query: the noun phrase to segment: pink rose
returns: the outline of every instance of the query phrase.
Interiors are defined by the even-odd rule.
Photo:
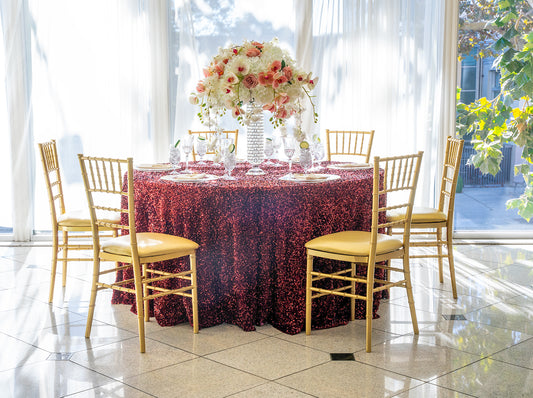
[[[256,57],[260,55],[261,53],[261,52],[258,48],[254,47],[252,47],[247,50],[246,55],[249,57]]]
[[[261,43],[256,41],[252,41],[251,44],[260,49],[261,49],[265,46]]]
[[[277,60],[273,62],[270,68],[271,71],[275,73],[276,72],[277,72],[282,69],[281,68],[282,64],[281,61]]]
[[[290,66],[286,66],[283,70],[283,72],[288,81],[292,79],[293,72]]]
[[[260,72],[258,75],[259,84],[264,85],[262,86],[272,85],[273,81],[273,76],[275,75],[271,72],[266,73],[264,72]]]
[[[251,89],[255,87],[259,84],[259,81],[257,77],[253,74],[247,74],[242,81],[243,84],[246,88]]]

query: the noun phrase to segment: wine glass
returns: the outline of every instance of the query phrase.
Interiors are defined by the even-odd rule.
[[[270,166],[275,164],[276,163],[272,162],[271,158],[274,153],[274,146],[273,141],[271,138],[267,138],[266,137],[265,142],[264,152],[267,158],[267,160],[264,165],[268,165]]]
[[[317,170],[318,170],[322,169],[321,162],[324,158],[325,156],[325,152],[324,145],[319,142],[314,145],[314,150],[313,154],[315,161],[316,159],[317,165],[313,168]]]
[[[281,147],[282,143],[282,139],[279,137],[275,137],[273,141],[273,147],[275,156],[278,156],[279,150]],[[277,167],[281,167],[283,166],[279,163],[274,163],[274,166]],[[279,156],[278,159],[279,161]]]
[[[193,138],[190,134],[183,139],[182,148],[183,151],[185,155],[185,161],[186,165],[184,171],[183,169],[182,173],[190,174],[193,172],[189,170],[189,163],[188,165],[189,159],[189,155],[192,151],[193,147]]]
[[[310,148],[301,148],[300,151],[300,157],[299,162],[304,171],[305,174],[307,174],[312,165],[312,154]]]
[[[292,158],[294,154],[296,146],[296,141],[293,136],[283,137],[284,148],[284,152],[287,157],[289,161],[289,176],[292,176]]]
[[[229,148],[225,148],[224,150],[223,159],[224,167],[226,172],[222,178],[226,180],[235,180],[236,178],[232,176],[231,175],[231,171],[232,172],[236,165],[236,160],[235,147],[232,143]]]
[[[207,152],[207,142],[205,138],[200,136],[197,137],[195,148],[196,146],[196,152],[198,155],[200,159],[198,163],[198,165],[206,165],[206,163],[207,162],[203,161],[203,158]]]
[[[178,147],[172,144],[171,144],[169,148],[169,163],[173,166],[173,171],[169,174],[178,174],[176,170],[179,166],[180,160],[180,151]]]

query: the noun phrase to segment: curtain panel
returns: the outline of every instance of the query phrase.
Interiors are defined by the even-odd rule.
[[[381,155],[425,151],[417,198],[419,204],[434,204],[435,181],[441,180],[436,159],[441,159],[445,136],[454,134],[455,80],[455,56],[458,2],[442,0],[273,0],[267,4],[246,0],[232,0],[223,3],[213,0],[95,0],[90,2],[67,0],[0,0],[5,53],[6,94],[12,162],[10,194],[13,199],[13,239],[30,241],[34,229],[49,229],[48,204],[43,201],[44,193],[39,162],[35,161],[36,143],[54,138],[58,141],[62,166],[73,201],[83,205],[84,195],[76,159],[76,153],[118,157],[132,156],[138,161],[165,161],[169,144],[190,130],[202,127],[196,117],[197,109],[188,102],[189,93],[193,91],[204,67],[220,47],[246,39],[264,41],[277,37],[301,65],[321,77],[315,91],[319,122],[315,125],[308,119],[305,127],[310,134],[324,134],[325,129],[374,129],[376,133],[373,153]],[[241,127],[227,115],[224,128]]]

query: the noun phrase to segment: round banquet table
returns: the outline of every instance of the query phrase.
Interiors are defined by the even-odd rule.
[[[137,232],[160,232],[184,237],[197,242],[200,246],[197,252],[197,274],[200,328],[225,323],[236,324],[248,332],[267,322],[288,335],[303,331],[305,320],[306,241],[322,235],[345,230],[371,230],[373,169],[343,170],[324,168],[318,173],[338,174],[340,179],[316,183],[287,181],[278,179],[288,173],[287,163],[281,163],[284,167],[260,166],[267,174],[262,176],[246,176],[250,164],[239,162],[232,174],[237,180],[218,179],[206,182],[175,182],[160,179],[170,171],[134,171],[135,207]],[[316,329],[332,327],[348,323],[350,314],[349,299],[338,296],[326,296],[313,300],[312,327]],[[151,312],[160,325],[167,326],[183,322],[193,322],[190,299],[174,296],[167,296],[153,300]],[[156,268],[171,270],[188,268],[188,259],[178,259],[155,264]],[[222,176],[224,169],[220,166],[200,166],[190,161],[192,171]],[[132,304],[135,313],[133,294],[114,291],[112,303]],[[315,258],[315,269],[329,270],[340,267],[338,262]],[[356,300],[356,318],[365,319],[365,306],[364,301]],[[374,296],[374,318],[377,311],[382,293]],[[324,286],[332,287],[340,282],[324,280]],[[132,277],[118,272],[117,280]],[[293,163],[293,172],[301,172],[299,165]],[[364,285],[358,287],[358,293],[364,295],[365,289]],[[178,284],[183,282],[172,280],[164,283]],[[376,272],[377,277],[383,277],[379,268]],[[366,271],[365,267],[359,267],[363,276]]]

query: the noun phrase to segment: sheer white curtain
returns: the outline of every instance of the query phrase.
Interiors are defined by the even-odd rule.
[[[317,93],[320,115],[320,130],[331,129],[361,130],[373,128],[376,132],[372,154],[391,155],[424,150],[424,160],[417,195],[417,203],[432,204],[435,196],[435,182],[439,172],[436,160],[441,158],[443,136],[454,134],[453,124],[447,121],[454,116],[443,103],[455,89],[455,81],[449,73],[449,56],[454,63],[456,59],[451,52],[444,53],[445,43],[452,40],[455,47],[456,38],[452,29],[445,29],[446,24],[458,18],[451,1],[439,0],[314,0],[313,5],[313,69],[320,77]]]
[[[158,160],[166,154],[170,131],[168,113],[168,64],[168,47],[166,42],[167,0],[95,0],[91,1],[71,0],[0,0],[5,46],[7,108],[9,112],[9,131],[11,146],[13,183],[8,192],[13,198],[13,239],[18,240],[31,240],[33,230],[51,230],[41,168],[36,152],[37,142],[57,139],[60,159],[68,202],[78,207],[84,206],[84,195],[76,153],[115,157],[133,156],[137,162]]]

